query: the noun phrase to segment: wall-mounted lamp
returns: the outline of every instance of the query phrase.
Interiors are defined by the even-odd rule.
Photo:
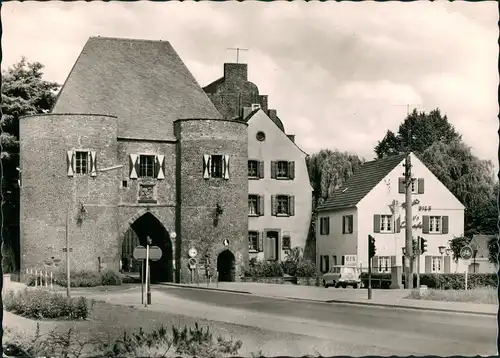
[[[447,256],[449,256],[451,254],[452,250],[448,248],[445,250],[446,257]]]
[[[439,250],[439,252],[442,256],[445,252],[446,247],[444,246],[439,246],[438,248]]]

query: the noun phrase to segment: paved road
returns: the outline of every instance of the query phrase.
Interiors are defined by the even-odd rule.
[[[323,335],[327,339],[333,339],[339,341],[358,342],[363,345],[386,349],[394,348],[394,354],[439,355],[496,355],[497,322],[496,317],[464,314],[421,311],[356,305],[306,302],[208,290],[180,288],[155,285],[154,289],[172,297],[219,308],[222,316],[225,309],[233,309],[276,317],[275,322],[283,320],[283,331],[290,329],[292,324],[286,319],[293,319],[294,323],[301,322],[301,332],[293,332],[313,336]]]

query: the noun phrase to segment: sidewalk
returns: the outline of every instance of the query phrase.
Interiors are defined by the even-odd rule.
[[[161,285],[180,287],[191,289],[207,289],[230,292],[251,294],[260,296],[321,302],[332,303],[356,304],[409,309],[413,309],[489,315],[497,315],[499,306],[487,304],[481,304],[458,302],[451,302],[424,300],[406,299],[409,294],[409,290],[388,290],[376,289],[372,290],[372,299],[368,300],[368,294],[366,289],[348,289],[327,288],[311,286],[304,286],[280,284],[246,283],[236,282],[221,282],[217,285],[212,283],[208,288],[206,285],[165,283]]]

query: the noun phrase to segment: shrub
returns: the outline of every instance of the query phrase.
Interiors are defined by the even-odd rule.
[[[120,285],[123,283],[122,278],[120,274],[115,271],[108,269],[104,270],[101,274],[101,284],[105,286]]]
[[[439,290],[431,289],[423,291],[417,290],[413,290],[407,298],[416,299],[429,300],[453,302],[462,302],[486,304],[498,304],[498,290],[492,287],[487,288],[480,288],[468,290]]]
[[[290,261],[286,261],[282,262],[282,269],[285,275],[286,274],[291,276],[295,276],[297,271],[297,263]]]
[[[283,277],[283,270],[281,262],[273,261],[257,261],[253,267],[249,267],[249,269],[245,271],[245,276],[250,277]]]
[[[420,285],[425,285],[429,288],[433,288],[458,290],[465,289],[465,273],[447,273],[445,274],[420,274]],[[498,283],[497,275],[494,273],[489,274],[468,274],[468,288],[472,289],[484,287],[497,287]],[[414,275],[414,287],[416,287],[416,275]]]
[[[296,272],[296,276],[299,277],[315,277],[316,275],[316,267],[315,263],[309,260],[301,260],[297,265]]]
[[[57,318],[70,319],[86,319],[89,313],[87,301],[84,297],[74,298],[69,298],[60,294],[42,290],[25,289],[16,293],[9,291],[3,299],[4,305],[4,309],[15,314],[36,319],[53,319]]]

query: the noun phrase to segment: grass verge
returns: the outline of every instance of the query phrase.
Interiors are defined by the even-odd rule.
[[[488,287],[486,288],[479,288],[468,290],[441,290],[429,289],[420,291],[416,290],[412,291],[410,295],[405,298],[437,301],[454,302],[474,303],[483,304],[498,304],[498,290],[492,287]]]

